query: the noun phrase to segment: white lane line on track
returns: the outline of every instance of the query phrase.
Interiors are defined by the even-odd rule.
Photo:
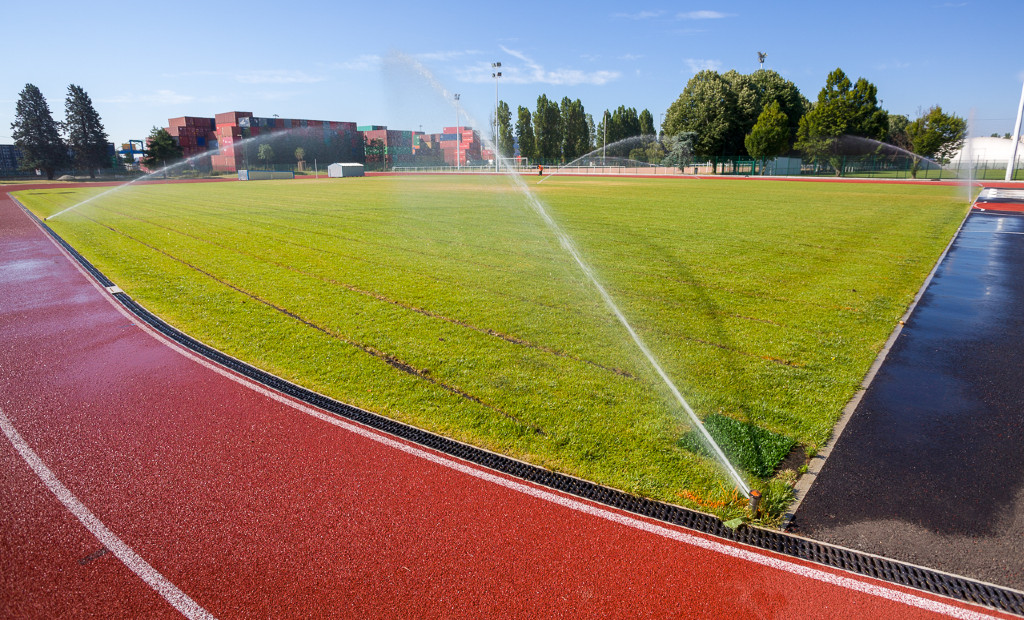
[[[603,519],[707,550],[847,589],[963,620],[978,620],[998,617],[884,586],[832,573],[786,560],[654,524],[522,483],[473,467],[463,462],[441,456],[398,440],[295,400],[221,366],[169,339],[132,314],[113,297],[58,244],[46,235],[55,245],[118,312],[136,324],[152,337],[187,358],[247,388],[327,423],[414,456],[524,494]]]
[[[847,589],[963,620],[977,620],[997,617],[887,587],[824,571],[746,549],[704,538],[648,522],[506,478],[459,461],[427,451],[302,403],[222,367],[166,338],[140,321],[140,326],[152,336],[183,355],[223,376],[265,396],[327,423],[408,454],[529,496],[629,527],[707,550]],[[115,302],[115,306],[129,317],[133,316]]]
[[[97,539],[100,543],[171,605],[186,617],[192,619],[214,619],[212,615],[183,592],[149,564],[131,548],[105,526],[71,491],[66,488],[20,435],[4,412],[0,408],[0,427],[18,453],[45,485],[58,499]]]

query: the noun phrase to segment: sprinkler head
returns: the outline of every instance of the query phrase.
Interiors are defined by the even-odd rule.
[[[758,512],[760,500],[761,500],[761,493],[756,490],[751,490],[750,493],[748,506],[748,510],[751,516],[752,517],[756,517]]]

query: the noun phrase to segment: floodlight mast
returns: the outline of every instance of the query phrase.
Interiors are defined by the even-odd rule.
[[[457,166],[457,170],[460,170],[461,166],[461,155],[460,150],[461,132],[459,126],[459,110],[458,103],[460,99],[460,94],[455,93],[454,98],[456,110],[456,124],[455,128],[456,132],[456,149],[457,155],[456,160]]]
[[[1020,136],[1022,117],[1024,114],[1024,86],[1022,86],[1022,92],[1013,134],[1011,154],[1007,166],[1005,177],[1005,181],[1012,181],[1017,155],[1018,149],[1020,142]]]
[[[502,73],[500,71],[492,72],[492,76],[495,80],[495,101],[494,124],[494,154],[495,172],[498,172],[498,165],[499,149],[498,145],[499,141],[498,126],[498,80],[502,77]],[[493,70],[501,68],[501,62],[496,62],[491,64]]]
[[[607,143],[607,136],[608,114],[607,108],[604,112],[604,120],[603,124],[604,138],[602,142],[602,167],[606,167],[606,158],[605,151]]]
[[[767,54],[763,52],[758,51],[758,54],[760,66],[760,70],[763,71],[763,65],[765,61]]]

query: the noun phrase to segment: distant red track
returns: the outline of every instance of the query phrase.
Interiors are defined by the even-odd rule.
[[[715,539],[534,486],[324,414],[204,361],[143,327],[86,274],[4,193],[0,200],[0,414],[6,438],[0,437],[0,615],[8,617],[177,617],[181,609],[221,617],[514,617],[869,617],[910,619],[936,616],[981,617],[987,610]],[[32,454],[73,499],[182,596],[157,589],[118,549],[107,549],[32,465]],[[183,595],[197,607],[181,607]]]

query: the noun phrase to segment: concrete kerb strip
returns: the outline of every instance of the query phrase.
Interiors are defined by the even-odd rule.
[[[898,321],[886,342],[866,374],[858,390],[845,406],[828,442],[808,463],[807,470],[798,480],[794,488],[795,501],[791,504],[783,518],[781,529],[784,531],[788,529],[797,511],[817,477],[867,390],[870,386],[914,310],[930,284],[953,244],[958,238],[965,223],[974,207],[972,202],[953,236],[940,256],[904,314]]]

